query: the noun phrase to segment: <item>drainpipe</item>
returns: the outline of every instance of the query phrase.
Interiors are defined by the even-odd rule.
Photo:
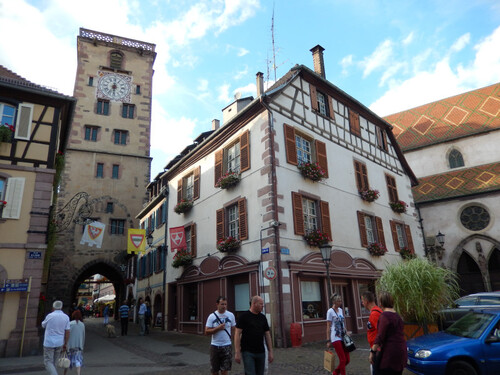
[[[420,224],[423,238],[423,242],[425,254],[426,258],[428,254],[426,241],[425,232],[423,224],[423,220],[421,214],[420,209],[416,204],[416,208],[418,215],[419,219],[418,220]]]
[[[283,348],[287,347],[285,328],[283,322],[284,313],[283,309],[282,274],[281,265],[280,244],[278,212],[277,189],[276,166],[275,160],[274,139],[274,122],[273,112],[265,102],[264,100],[265,94],[260,96],[260,103],[267,109],[268,113],[269,134],[270,144],[271,171],[272,179],[271,177],[272,191],[273,223],[278,223],[278,225],[272,225],[274,229],[275,245],[275,258],[277,273],[278,294],[279,316],[281,339],[281,344]]]
[[[161,330],[165,331],[166,312],[167,312],[165,307],[167,302],[166,299],[166,284],[167,262],[167,252],[168,248],[167,241],[168,206],[169,194],[169,188],[168,184],[162,188],[164,189],[162,193],[165,198],[165,208],[164,206],[165,214],[164,232],[163,257],[163,283],[162,317],[162,323]]]

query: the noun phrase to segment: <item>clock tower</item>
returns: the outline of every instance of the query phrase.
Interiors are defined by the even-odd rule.
[[[154,44],[103,33],[81,28],[77,41],[78,64],[74,92],[77,102],[65,157],[65,169],[61,180],[59,198],[55,209],[57,240],[52,252],[46,279],[48,300],[62,299],[66,308],[72,303],[93,304],[93,295],[83,295],[79,288],[86,278],[99,273],[113,284],[117,299],[126,298],[125,280],[130,281],[131,271],[134,267],[134,258],[127,254],[127,232],[129,228],[138,228],[138,222],[135,218],[147,200],[146,186],[150,181],[150,139],[153,66],[156,54]],[[95,223],[103,229],[101,246],[82,241],[85,225]]]

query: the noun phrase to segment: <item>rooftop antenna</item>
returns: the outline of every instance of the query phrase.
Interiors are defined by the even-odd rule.
[[[273,1],[273,5],[272,22],[271,27],[272,43],[273,59],[272,63],[273,63],[274,76],[274,80],[276,83],[276,54],[275,50],[274,31],[274,3]]]

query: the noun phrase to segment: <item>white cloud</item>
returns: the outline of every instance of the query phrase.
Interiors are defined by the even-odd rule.
[[[248,75],[248,66],[245,65],[245,68],[242,70],[238,72],[234,75],[234,79],[237,80],[238,80]]]
[[[379,86],[383,86],[387,80],[394,76],[401,70],[405,68],[407,64],[405,63],[401,63],[395,62],[387,68],[384,72],[381,79],[380,80]]]
[[[340,62],[340,64],[342,68],[342,75],[347,76],[348,74],[348,69],[353,63],[353,55],[352,54],[345,56]]]
[[[228,104],[232,101],[232,99],[229,95],[230,84],[223,84],[217,88],[217,92],[219,93],[217,99],[218,100],[223,103]]]
[[[216,20],[216,26],[217,24],[219,33],[231,27],[242,23],[249,18],[253,17],[258,9],[260,8],[260,4],[259,0],[225,0],[225,7],[223,12]]]
[[[237,54],[238,57],[242,57],[248,54],[249,52],[250,51],[244,48],[239,48],[239,50]]]
[[[470,37],[471,37],[470,33],[467,33],[463,35],[451,46],[450,51],[451,52],[458,52],[465,48],[466,46],[470,41]]]
[[[366,77],[376,69],[386,66],[388,64],[393,53],[393,42],[390,40],[386,40],[378,45],[375,50],[371,55],[367,57],[360,63],[362,67],[364,67],[363,77]]]
[[[414,32],[412,31],[402,42],[402,44],[406,46],[407,45],[411,44],[414,38]]]
[[[242,94],[242,97],[250,96],[254,96],[255,98],[256,92],[256,84],[254,83],[249,83],[248,85],[236,88],[234,91],[234,93],[239,92]]]

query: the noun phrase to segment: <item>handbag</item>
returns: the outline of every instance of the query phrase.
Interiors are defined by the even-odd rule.
[[[334,353],[333,352],[329,350],[325,350],[324,353],[324,369],[332,373],[336,366],[335,367],[336,362]]]
[[[345,333],[343,337],[343,341],[347,351],[350,352],[354,351],[356,348],[355,344],[351,337],[346,333]]]
[[[57,364],[57,367],[66,369],[70,367],[70,360],[67,355],[67,352],[65,351],[63,352],[61,352],[60,356],[57,361],[56,366]]]

